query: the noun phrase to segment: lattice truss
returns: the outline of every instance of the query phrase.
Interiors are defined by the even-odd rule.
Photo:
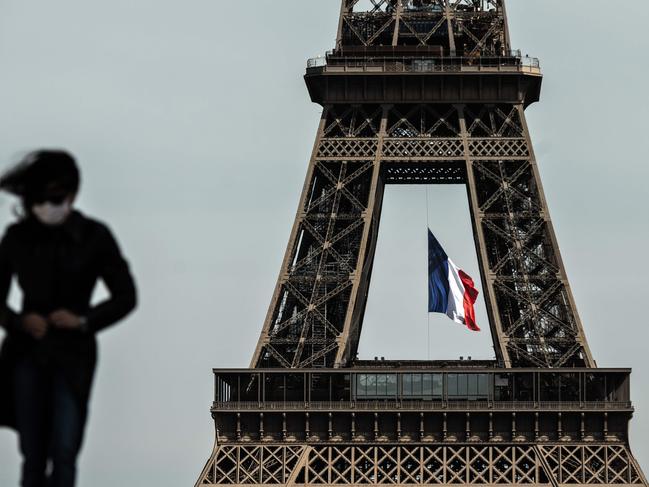
[[[443,48],[446,54],[470,56],[501,56],[509,50],[507,41],[503,6],[501,0],[344,0],[339,47],[360,46],[433,46]]]
[[[297,230],[289,247],[290,254],[279,285],[280,289],[272,306],[271,320],[267,328],[267,341],[259,358],[263,366],[297,367],[333,366],[350,301],[353,274],[356,270],[370,192],[370,184],[383,108],[377,106],[329,108],[322,135],[326,140],[323,149],[330,157],[314,159],[297,218]]]
[[[567,280],[550,233],[547,210],[543,201],[533,161],[529,158],[517,158],[518,144],[511,144],[512,159],[471,159],[471,168],[475,181],[478,207],[477,218],[483,233],[487,259],[485,272],[492,277],[497,310],[503,335],[501,346],[505,346],[513,366],[529,366],[552,367],[590,365],[584,346],[583,333],[566,284]],[[469,106],[464,110],[471,154],[487,152],[503,138],[523,137],[522,108],[514,106]]]
[[[382,146],[382,155],[384,178],[385,183],[461,183],[465,182],[464,146],[460,132],[458,109],[451,105],[439,104],[441,105],[401,105],[390,107],[387,116],[386,136]]]
[[[387,126],[382,153],[383,159],[452,159],[463,158],[464,154],[460,133],[457,110],[449,105],[434,106],[430,105],[403,105],[389,108]],[[364,138],[342,130],[338,126],[336,131],[330,131],[321,139],[316,157],[326,159],[373,158],[376,154],[378,141],[376,137]],[[355,111],[349,107],[345,113],[348,117]]]
[[[383,106],[373,105],[328,107],[311,166],[287,257],[262,337],[263,344],[254,360],[256,366],[275,367],[335,366],[356,354],[366,297],[354,287],[354,277],[363,276],[365,290],[369,284],[368,262],[358,262],[361,249],[373,246],[376,232],[369,232],[368,206],[372,192],[383,192],[379,185],[372,190],[372,176],[380,160],[381,183],[465,183],[469,166],[475,186],[476,209],[473,216],[480,231],[486,258],[481,261],[482,272],[491,287],[490,314],[496,321],[493,331],[502,358],[511,366],[561,367],[591,364],[583,335],[551,233],[547,213],[524,128],[522,107],[511,105],[469,105],[461,107],[441,104]],[[385,133],[379,133],[384,112]]]
[[[520,485],[583,485],[587,484],[646,485],[643,477],[625,445],[558,445],[500,444],[496,445],[430,445],[412,446],[390,445],[294,445],[290,446],[258,445],[219,446],[206,466],[197,485],[349,485],[353,484],[376,485],[396,484],[419,485],[435,484],[454,485],[485,484]]]
[[[388,162],[385,166],[385,183],[423,183],[427,182],[444,183],[463,183],[465,179],[465,147],[459,125],[459,116],[456,107],[449,105],[415,105],[392,106],[388,112],[387,129],[382,145],[381,154],[382,160]],[[317,158],[345,160],[374,157],[378,147],[378,140],[374,138],[344,137],[325,137],[321,139],[317,153]],[[497,141],[492,137],[473,137],[470,142],[469,151],[473,157],[492,157],[496,156],[507,159],[529,157],[529,150],[525,138],[518,134],[514,137],[499,136]],[[425,164],[435,160],[435,165]]]

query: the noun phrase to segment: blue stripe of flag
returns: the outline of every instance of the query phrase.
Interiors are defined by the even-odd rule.
[[[435,312],[446,313],[447,309],[449,293],[448,268],[448,256],[430,230],[428,228],[428,273],[429,277],[428,312]]]

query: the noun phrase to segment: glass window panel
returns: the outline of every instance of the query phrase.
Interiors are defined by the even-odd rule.
[[[494,378],[495,394],[495,399],[499,401],[512,401],[512,396],[510,374],[496,374]]]
[[[600,374],[588,374],[586,377],[586,401],[605,401],[606,397],[605,376]]]
[[[439,397],[441,397],[443,393],[443,375],[441,374],[433,374],[433,395]]]
[[[377,392],[377,381],[376,374],[368,374],[366,375],[367,379],[367,395],[370,396],[376,396]]]
[[[305,389],[304,378],[304,374],[291,374],[287,375],[286,382],[286,396],[287,400],[292,401],[300,401],[304,400],[304,393]],[[349,397],[349,390],[348,395]]]
[[[561,374],[560,379],[561,383],[560,400],[563,401],[568,401],[575,402],[579,401],[579,378],[578,374],[572,373],[566,374]]]
[[[478,393],[478,378],[477,374],[471,374],[467,376],[468,384],[468,395],[471,396],[476,396]]]
[[[466,397],[468,394],[468,378],[466,374],[458,374],[457,379],[457,395],[459,396]]]
[[[360,374],[356,376],[357,378],[356,392],[357,396],[366,396],[367,394],[367,378],[366,374]]]
[[[479,374],[478,379],[478,394],[483,397],[488,397],[489,393],[488,380],[489,377],[488,374]]]
[[[448,374],[447,377],[447,387],[448,395],[451,396],[457,396],[458,392],[458,381],[457,374]]]
[[[350,374],[347,373],[343,374],[336,374],[333,376],[332,397],[333,401],[349,400],[350,394]]]
[[[391,396],[395,396],[397,393],[397,375],[395,374],[388,374],[386,377],[387,382],[386,387],[386,395]]]
[[[432,374],[422,374],[422,395],[425,396],[430,396],[433,394],[432,385]]]
[[[411,396],[415,394],[413,394],[412,385],[412,380],[413,374],[404,374],[401,376],[402,382],[402,394],[405,396]]]
[[[377,374],[376,377],[377,377],[376,382],[377,380],[377,390],[376,394],[379,396],[383,396],[387,395],[387,375],[385,374]]]
[[[412,387],[413,395],[420,397],[423,395],[422,388],[422,374],[412,374]]]
[[[331,378],[329,374],[323,374],[315,373],[311,375],[311,386],[310,397],[312,401],[326,401],[330,400],[330,386]]]
[[[540,401],[559,401],[559,391],[560,387],[559,380],[559,376],[553,372],[539,374],[540,380]]]
[[[627,376],[624,374],[616,373],[607,374],[606,382],[607,387],[607,401],[627,401],[629,396],[627,390]]]
[[[514,382],[515,400],[520,401],[533,401],[533,375],[530,373],[518,373],[514,375]]]

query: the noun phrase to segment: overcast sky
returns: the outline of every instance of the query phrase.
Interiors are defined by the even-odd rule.
[[[128,320],[100,335],[101,351],[85,445],[80,462],[80,486],[146,485],[163,487],[192,486],[211,451],[215,432],[209,413],[212,390],[211,367],[246,367],[254,349],[287,243],[321,108],[310,103],[302,79],[306,59],[333,47],[339,7],[338,0],[225,1],[221,0],[113,0],[109,2],[0,0],[0,166],[8,165],[26,150],[44,146],[66,147],[78,157],[84,174],[79,206],[86,213],[110,223],[133,267],[141,294],[140,308]],[[527,110],[542,177],[566,267],[591,349],[600,366],[634,367],[632,390],[636,411],[632,424],[632,445],[639,461],[649,470],[649,465],[649,355],[649,328],[644,308],[649,290],[647,164],[649,1],[612,2],[601,0],[511,0],[508,7],[513,46],[540,58],[545,76],[541,102]],[[416,358],[494,357],[482,303],[478,317],[485,331],[474,335],[442,317],[431,316],[429,346],[426,311],[426,189],[422,186],[388,187],[361,348],[361,357]],[[430,186],[428,222],[452,258],[479,281],[465,192],[461,186]],[[17,485],[19,461],[14,433],[0,429],[0,486]],[[10,223],[12,200],[0,195],[0,227]]]

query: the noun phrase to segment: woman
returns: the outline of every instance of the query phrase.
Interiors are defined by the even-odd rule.
[[[96,361],[96,333],[125,317],[136,305],[135,285],[127,263],[109,229],[103,224],[85,216],[73,208],[80,181],[79,170],[73,157],[65,151],[41,150],[30,154],[15,168],[0,178],[0,188],[21,198],[20,219],[8,227],[0,243],[0,324],[7,331],[0,355],[11,391],[0,391],[0,397],[6,411],[13,405],[13,423],[18,433],[23,461],[21,486],[44,486],[71,487],[75,481],[77,455],[81,446],[89,397]],[[14,276],[23,292],[21,311],[15,311],[6,303],[11,282]],[[110,292],[110,298],[96,305],[90,303],[93,290],[100,277]],[[12,404],[7,404],[7,398],[12,398]]]

